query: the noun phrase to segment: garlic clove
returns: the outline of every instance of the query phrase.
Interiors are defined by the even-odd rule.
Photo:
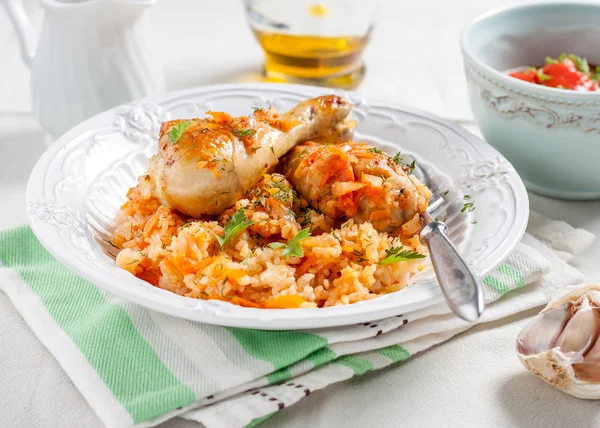
[[[525,355],[531,355],[540,353],[549,350],[557,340],[569,318],[568,307],[568,303],[556,308],[551,308],[542,312],[527,324],[517,338],[517,348],[519,352]]]
[[[583,357],[590,349],[598,337],[600,316],[597,309],[592,307],[587,297],[583,297],[580,304],[572,307],[574,314],[569,320],[557,340],[555,346],[559,348],[564,355],[569,353],[573,363],[583,362]]]
[[[553,386],[573,396],[585,399],[600,399],[600,285],[590,285],[573,290],[561,298],[548,304],[545,309],[528,324],[518,336],[516,346],[519,359],[528,370]]]
[[[595,344],[590,351],[586,354],[582,363],[573,365],[573,368],[578,379],[587,382],[594,382],[600,384],[600,340],[597,340]]]

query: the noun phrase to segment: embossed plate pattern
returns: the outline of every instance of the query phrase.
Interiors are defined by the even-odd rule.
[[[156,149],[156,140],[161,120],[202,116],[208,110],[224,110],[234,115],[248,114],[253,106],[274,106],[282,112],[304,99],[330,93],[328,89],[294,85],[240,84],[207,87],[180,91],[122,106],[97,115],[71,130],[50,147],[37,163],[30,177],[27,193],[28,212],[33,231],[49,252],[77,274],[106,290],[145,307],[187,319],[222,325],[266,329],[307,329],[351,324],[397,315],[428,306],[444,300],[430,268],[413,277],[412,285],[398,292],[357,304],[319,309],[267,310],[239,307],[223,301],[205,301],[183,297],[152,286],[116,266],[112,254],[115,250],[107,243],[113,226],[114,215],[125,200],[127,189],[135,184],[148,165],[148,158]],[[525,229],[528,216],[528,198],[522,182],[510,164],[493,148],[461,128],[434,116],[403,106],[365,100],[351,93],[335,91],[355,103],[354,116],[357,121],[356,139],[371,142],[390,153],[401,150],[405,157],[412,156],[425,168],[438,187],[447,190],[446,203],[436,215],[449,223],[451,235],[478,275],[485,275],[503,260],[520,239]],[[462,212],[466,194],[474,202],[475,210]]]

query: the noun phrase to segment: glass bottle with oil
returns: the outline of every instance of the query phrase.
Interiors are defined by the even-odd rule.
[[[356,86],[362,79],[365,69],[361,57],[373,27],[378,2],[371,0],[325,0],[318,2],[311,0],[245,0],[247,15],[253,31],[264,52],[266,59],[264,69],[266,80],[271,81],[312,84],[350,89]]]

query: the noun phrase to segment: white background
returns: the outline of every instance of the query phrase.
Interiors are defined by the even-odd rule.
[[[563,427],[574,425],[580,428],[600,426],[600,403],[583,401],[566,396],[533,377],[521,367],[513,351],[514,338],[535,310],[504,321],[479,327],[400,365],[328,388],[279,413],[261,426],[318,427],[450,427]],[[461,27],[475,16],[492,8],[517,3],[511,0],[420,0],[415,2],[388,0],[383,2],[378,24],[366,54],[367,76],[359,90],[364,95],[408,103],[469,125],[470,113],[466,100],[458,38]],[[257,80],[263,56],[245,22],[241,0],[161,0],[150,11],[158,51],[164,63],[167,88],[174,89],[208,84]],[[100,427],[99,421],[52,357],[29,330],[4,294],[0,293],[0,426]],[[30,73],[20,60],[16,39],[4,12],[0,7],[0,207],[0,230],[27,222],[24,193],[29,172],[44,148],[43,133],[31,112],[29,83]],[[600,234],[600,202],[578,203],[552,200],[531,195],[531,208],[549,217],[562,220]],[[574,263],[585,275],[588,282],[600,279],[600,241]],[[196,423],[178,419],[164,424],[171,427],[194,427]],[[41,16],[38,2],[27,2],[38,23]]]

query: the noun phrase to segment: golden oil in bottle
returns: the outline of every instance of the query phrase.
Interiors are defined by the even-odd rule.
[[[295,35],[272,32],[266,32],[259,29],[253,29],[255,35],[263,49],[266,57],[265,72],[267,80],[273,81],[296,82],[304,80],[314,84],[347,88],[351,88],[357,85],[361,79],[364,72],[364,68],[361,59],[362,52],[368,40],[369,35],[361,36],[331,36]]]
[[[266,59],[264,67],[265,76],[268,81],[303,83],[351,89],[361,81],[364,74],[364,67],[361,57],[373,27],[377,0],[323,0],[316,2],[312,0],[245,0],[248,20],[255,35],[264,52]]]

